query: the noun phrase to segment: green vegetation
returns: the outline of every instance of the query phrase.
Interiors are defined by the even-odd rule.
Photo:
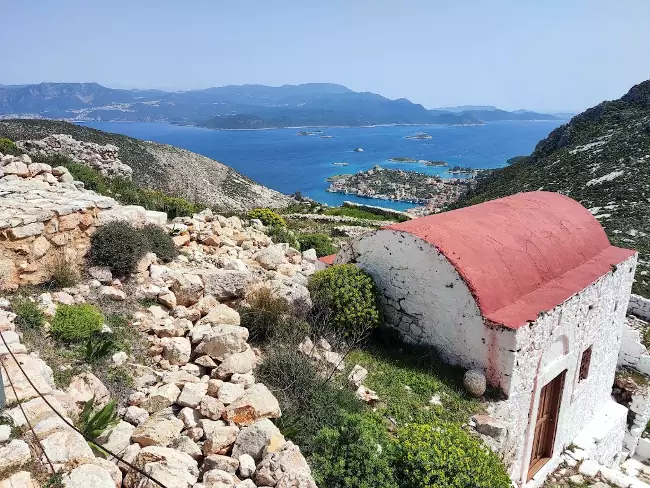
[[[499,458],[477,438],[471,436],[457,424],[436,423],[429,425],[411,424],[399,430],[395,464],[396,468],[395,476],[400,487],[409,488],[510,488],[512,484]]]
[[[21,154],[21,150],[16,146],[14,142],[9,139],[5,138],[0,138],[0,154],[7,155],[12,155],[16,156]]]
[[[266,229],[266,233],[271,239],[275,243],[287,243],[291,247],[298,250],[300,249],[300,244],[294,232],[290,230],[286,227],[279,227],[270,227]]]
[[[81,277],[78,265],[66,256],[64,252],[58,252],[53,258],[48,267],[48,271],[50,275],[50,284],[52,287],[59,288],[71,287],[77,284]]]
[[[31,160],[48,164],[53,167],[64,166],[70,171],[75,180],[82,181],[87,189],[92,190],[102,195],[109,196],[126,205],[139,205],[149,210],[166,212],[170,219],[179,216],[189,216],[202,210],[206,206],[191,203],[183,198],[169,196],[159,191],[141,188],[132,181],[125,178],[108,178],[95,169],[72,161],[69,157],[62,155],[54,155],[50,156],[34,155]]]
[[[392,488],[396,486],[391,464],[393,455],[394,443],[382,421],[377,416],[366,414],[347,414],[342,416],[342,422],[335,428],[325,427],[319,431],[314,441],[314,451],[311,458],[317,485],[332,488]]]
[[[35,301],[19,296],[11,301],[12,310],[16,315],[15,323],[22,329],[42,330],[46,320],[43,312]]]
[[[95,363],[104,358],[114,351],[116,347],[115,341],[108,335],[98,335],[89,337],[87,341],[84,356],[85,363]]]
[[[117,413],[117,406],[115,400],[109,401],[105,406],[98,410],[95,410],[95,397],[86,402],[80,417],[80,429],[85,437],[94,440],[119,423],[120,419]]]
[[[314,273],[309,280],[308,286],[315,308],[324,312],[327,316],[328,323],[337,330],[341,331],[347,336],[354,336],[361,331],[366,331],[379,325],[379,309],[376,296],[376,289],[372,278],[358,267],[352,264],[344,264],[330,267],[324,270]]]
[[[333,244],[331,238],[325,234],[319,233],[315,234],[299,234],[297,238],[300,245],[299,249],[303,250],[314,249],[318,257],[330,255],[336,253],[337,249]]]
[[[247,215],[249,219],[259,219],[263,225],[273,227],[286,227],[286,222],[279,214],[272,210],[268,208],[257,208],[249,211]]]
[[[395,218],[388,216],[372,213],[368,211],[355,208],[345,207],[336,207],[325,210],[322,214],[326,215],[339,216],[370,220],[386,221],[387,220],[396,220]]]
[[[153,224],[149,224],[142,228],[140,231],[148,243],[148,247],[149,251],[154,253],[164,262],[170,262],[179,254],[178,250],[173,241],[165,230],[158,226]]]
[[[545,139],[538,143],[534,152],[529,157],[518,157],[508,166],[480,176],[474,189],[458,202],[457,206],[467,206],[521,192],[541,189],[565,194],[579,202],[597,216],[612,243],[617,246],[636,249],[639,253],[633,292],[650,298],[650,295],[650,170],[650,80],[633,87],[622,99],[602,103],[574,117],[569,123],[557,128]]]
[[[52,322],[52,334],[59,339],[68,342],[76,342],[89,339],[92,335],[100,331],[104,323],[104,318],[100,310],[96,307],[90,304],[79,304],[71,305],[59,304]]]
[[[92,236],[90,251],[88,255],[90,264],[100,266],[108,266],[112,272],[118,275],[128,275],[134,270],[139,260],[149,250],[149,244],[143,233],[125,221],[115,221],[100,227]]]
[[[275,296],[269,288],[261,287],[247,296],[245,304],[238,309],[241,319],[241,325],[249,330],[249,339],[254,342],[265,342],[283,335],[290,330],[294,333],[303,332],[303,336],[308,333],[309,325],[294,316],[294,311],[285,298]]]

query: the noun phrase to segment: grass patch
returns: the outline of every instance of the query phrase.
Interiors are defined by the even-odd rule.
[[[16,314],[15,324],[23,329],[38,330],[42,329],[45,323],[45,315],[36,302],[21,296],[19,296],[11,300],[12,311]]]
[[[429,423],[440,420],[461,423],[465,423],[470,416],[483,410],[481,404],[465,393],[462,387],[463,370],[444,364],[432,349],[427,347],[406,345],[396,340],[385,342],[377,338],[386,331],[381,330],[362,348],[352,351],[346,360],[349,370],[358,363],[369,371],[369,376],[364,381],[364,385],[377,392],[381,402],[377,410],[379,414],[395,419],[400,426],[409,423]],[[440,399],[442,406],[433,405],[430,400],[437,395]]]
[[[325,210],[323,213],[325,215],[349,217],[368,220],[389,221],[398,221],[397,218],[385,215],[379,215],[368,211],[355,208],[343,207],[336,207]]]

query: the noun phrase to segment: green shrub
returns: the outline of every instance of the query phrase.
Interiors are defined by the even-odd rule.
[[[85,437],[94,440],[100,436],[106,431],[117,425],[120,421],[117,411],[117,406],[115,400],[111,400],[102,408],[94,411],[95,397],[85,403],[84,408],[80,417],[80,429]]]
[[[39,307],[37,303],[29,299],[21,297],[17,297],[11,301],[12,310],[16,315],[15,323],[22,329],[33,329],[37,330],[42,328],[46,322],[44,312]]]
[[[286,223],[282,217],[279,214],[268,208],[257,208],[248,212],[248,219],[259,219],[265,226],[276,227],[286,227]]]
[[[9,139],[5,138],[0,138],[0,153],[4,155],[12,155],[16,156],[21,154],[22,152],[16,145],[14,142]]]
[[[115,221],[100,227],[92,236],[89,258],[91,265],[108,266],[115,275],[127,275],[133,271],[139,260],[148,250],[148,243],[143,234],[125,221]]]
[[[298,351],[297,344],[288,344],[283,345],[275,344],[267,348],[262,360],[256,370],[256,379],[269,386],[278,400],[283,414],[277,421],[277,425],[284,434],[300,445],[302,451],[308,454],[312,448],[315,435],[324,427],[336,428],[345,413],[357,413],[363,411],[363,405],[349,388],[336,383],[334,378],[329,383],[320,375],[318,369],[305,355]]]
[[[335,428],[325,427],[317,435],[314,441],[314,449],[310,460],[314,468],[314,476],[318,485],[333,488],[394,488],[396,485],[391,464],[392,458],[393,442],[381,420],[368,415],[348,414],[343,416],[341,424]]]
[[[502,463],[494,453],[478,439],[473,437],[456,424],[412,424],[399,430],[395,461],[395,477],[400,487],[405,488],[511,488],[511,482]]]
[[[104,319],[99,309],[93,305],[87,304],[79,304],[71,305],[59,304],[51,324],[52,328],[52,334],[59,339],[70,342],[85,340],[101,330],[104,323]]]
[[[239,310],[241,321],[241,326],[246,327],[249,331],[250,340],[254,342],[263,342],[291,331],[298,332],[299,328],[303,335],[299,340],[308,333],[308,324],[300,327],[296,318],[291,315],[293,309],[285,298],[275,296],[268,287],[262,287],[249,294],[246,299],[246,303]]]
[[[327,256],[335,253],[338,251],[334,246],[330,237],[325,234],[319,233],[313,234],[300,234],[297,238],[300,244],[300,249],[303,250],[314,249],[318,257]]]
[[[266,233],[271,239],[274,243],[287,243],[292,249],[300,250],[300,244],[294,232],[285,227],[269,227],[266,231]]]
[[[116,349],[116,344],[114,340],[107,335],[101,334],[102,335],[88,337],[83,356],[84,361],[89,364],[94,363],[106,357]]]
[[[148,243],[148,247],[150,251],[155,253],[163,262],[170,262],[180,253],[170,236],[166,231],[157,225],[149,224],[144,227],[141,232]]]
[[[315,309],[324,314],[327,318],[328,325],[350,337],[360,337],[379,325],[379,310],[374,282],[370,276],[355,265],[351,264],[333,266],[313,274],[309,281],[308,286]]]

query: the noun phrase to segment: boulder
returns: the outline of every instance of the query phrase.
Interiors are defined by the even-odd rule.
[[[213,372],[213,375],[220,379],[225,380],[231,378],[233,374],[247,374],[251,373],[256,363],[256,357],[253,351],[249,346],[243,352],[231,354],[224,357],[221,363]]]
[[[256,463],[253,457],[247,454],[243,454],[238,457],[239,463],[239,473],[240,477],[246,478],[250,478],[254,475],[256,468]]]
[[[181,392],[181,390],[173,383],[169,383],[160,386],[150,392],[149,397],[141,403],[140,407],[151,413],[155,413],[164,409],[170,406],[176,402]]]
[[[101,284],[107,284],[112,282],[113,278],[111,270],[108,266],[93,266],[88,268],[88,272],[90,276],[94,279],[98,280]]]
[[[184,426],[183,422],[174,416],[170,409],[166,409],[156,413],[135,429],[131,438],[132,441],[137,443],[144,447],[155,445],[165,447],[169,445],[174,438],[178,437]]]
[[[231,474],[225,471],[219,470],[213,470],[204,473],[203,480],[203,485],[207,488],[234,488],[235,486],[236,478]]]
[[[38,482],[31,478],[31,473],[25,471],[21,471],[14,474],[8,478],[0,481],[0,488],[39,488]]]
[[[0,447],[0,474],[14,469],[24,465],[31,460],[31,453],[28,444],[21,440],[12,440],[9,444],[3,447]]]
[[[201,399],[200,406],[200,414],[212,420],[219,420],[222,416],[225,409],[225,405],[220,401],[216,398],[206,395]]]
[[[226,382],[224,382],[219,389],[217,397],[217,400],[225,405],[229,405],[237,399],[243,394],[245,389],[243,385]]]
[[[186,428],[193,428],[197,426],[198,422],[201,418],[201,413],[193,408],[185,407],[180,410],[178,417],[183,423]]]
[[[186,383],[177,401],[178,404],[185,407],[196,408],[200,404],[202,399],[207,393],[208,387],[207,383]]]
[[[24,374],[13,359],[4,361],[4,368],[0,368],[0,372],[4,381],[4,392],[7,404],[10,405],[16,402],[16,398],[7,378],[7,373],[12,379],[18,401],[30,400],[39,396],[26,379],[25,375],[26,374],[40,393],[46,395],[52,392],[55,388],[52,369],[43,361],[39,358],[24,354],[16,354],[15,358],[22,367],[25,372]]]
[[[266,386],[260,383],[258,383],[245,390],[244,394],[228,406],[223,416],[225,420],[233,422],[239,425],[249,425],[261,418],[279,418],[281,414],[280,406],[277,400]]]
[[[237,436],[232,452],[232,456],[238,458],[243,455],[248,455],[258,462],[262,459],[266,447],[273,441],[275,445],[284,444],[285,440],[280,431],[270,420],[265,418],[257,421],[249,426],[242,428]]]
[[[196,460],[200,460],[203,456],[201,449],[193,440],[186,436],[180,436],[172,441],[169,447],[189,455]]]
[[[202,273],[203,280],[205,289],[205,293],[214,296],[218,301],[240,298],[244,297],[249,286],[258,280],[253,274],[247,271],[241,271],[221,269],[213,269]]]
[[[233,325],[218,325],[211,328],[210,332],[206,334],[201,342],[196,349],[197,353],[207,355],[213,359],[220,361],[224,360],[226,356],[245,351],[248,347],[247,342],[249,335],[248,329]]]
[[[115,488],[115,483],[110,472],[103,468],[94,464],[84,464],[71,471],[62,478],[62,483],[65,488],[86,488],[90,487],[95,488]]]
[[[240,465],[239,460],[229,456],[215,454],[206,457],[204,461],[203,468],[205,472],[214,470],[218,470],[225,471],[231,474],[235,474]]]
[[[463,384],[465,388],[472,396],[477,397],[481,397],[485,393],[487,386],[487,381],[485,375],[482,371],[478,370],[468,370],[465,374],[463,380]]]
[[[289,440],[283,447],[276,452],[268,454],[257,467],[255,475],[255,481],[258,486],[282,486],[285,488],[316,488],[316,485],[311,476],[311,471],[304,457],[297,446],[296,446]]]
[[[133,425],[138,425],[146,421],[150,414],[144,409],[136,406],[130,406],[126,408],[124,416],[124,420],[128,422]]]
[[[284,250],[279,246],[273,245],[256,252],[252,257],[252,259],[258,262],[265,270],[276,270],[280,264],[286,263]]]
[[[216,425],[210,434],[206,433],[206,440],[203,447],[203,453],[207,456],[211,454],[225,454],[229,451],[236,440],[239,430],[239,428],[235,426],[223,425]]]
[[[97,407],[103,407],[109,402],[111,397],[110,393],[104,384],[96,376],[91,373],[82,373],[72,378],[69,386],[65,392],[74,399],[78,407],[83,408],[85,403],[94,398],[94,405]]]
[[[64,464],[73,461],[77,461],[93,459],[95,456],[88,444],[81,434],[71,430],[66,430],[53,433],[41,442],[44,450],[53,464]]]
[[[135,427],[126,421],[120,421],[119,423],[110,429],[104,432],[96,439],[96,443],[109,451],[117,454],[123,451],[131,442],[131,438],[135,430]],[[105,458],[111,457],[103,451],[99,451],[98,455]]]
[[[191,488],[198,481],[199,471],[197,463],[190,455],[173,449],[156,446],[150,446],[142,449],[136,456],[133,464],[168,488]],[[157,484],[133,470],[129,470],[124,480],[124,488],[161,488]]]
[[[351,383],[357,387],[361,386],[362,382],[364,381],[368,374],[367,370],[361,366],[357,364],[353,368],[349,374],[348,379]]]
[[[199,321],[199,324],[212,324],[216,325],[220,324],[229,325],[240,325],[240,316],[238,312],[224,304],[218,304],[218,305],[210,309],[208,313]]]
[[[188,363],[190,359],[192,350],[190,341],[184,337],[166,337],[160,340],[163,347],[163,357],[168,360],[171,365],[183,365]]]
[[[126,293],[119,289],[112,286],[102,286],[99,291],[102,297],[106,297],[114,301],[122,301],[126,300]]]
[[[202,296],[204,287],[202,278],[195,274],[186,273],[179,276],[175,277],[170,288],[176,297],[176,304],[188,307],[197,303]]]

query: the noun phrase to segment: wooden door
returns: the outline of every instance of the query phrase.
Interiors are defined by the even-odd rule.
[[[528,481],[549,461],[552,456],[560,409],[563,389],[566,374],[565,370],[542,388],[540,395],[538,412],[535,427],[531,457],[529,466]]]

